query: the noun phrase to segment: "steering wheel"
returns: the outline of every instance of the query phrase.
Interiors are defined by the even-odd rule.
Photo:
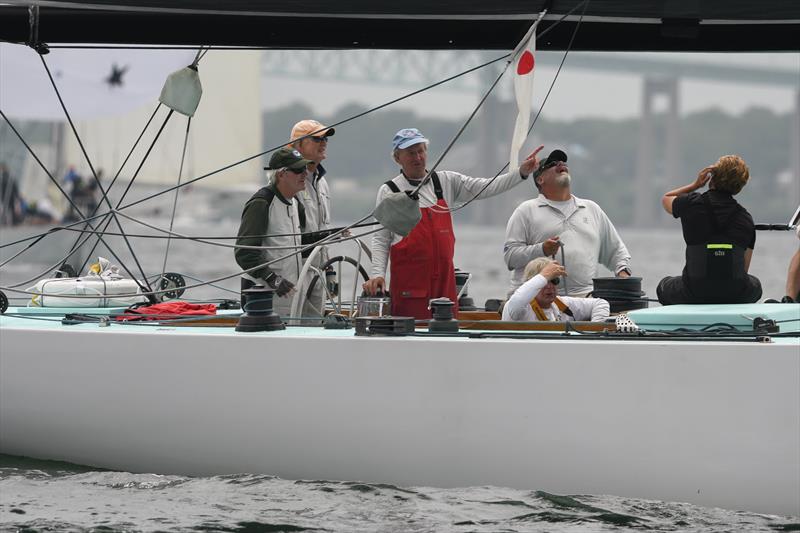
[[[367,271],[354,259],[348,256],[336,256],[329,259],[319,267],[320,272],[324,272],[331,267],[336,267],[337,274],[336,279],[339,289],[336,296],[329,293],[327,289],[323,288],[325,295],[325,303],[330,303],[340,314],[342,309],[341,292],[342,294],[342,268],[344,263],[348,263],[357,269],[356,280],[359,273],[363,281],[367,281],[369,278]],[[316,284],[320,282],[320,274],[316,274],[309,283],[306,295],[307,300],[311,298]],[[321,311],[324,313],[325,304]],[[324,279],[321,283],[325,283]]]

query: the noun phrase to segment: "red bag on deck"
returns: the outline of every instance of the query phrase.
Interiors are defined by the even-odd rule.
[[[183,301],[171,301],[157,304],[126,309],[124,315],[120,315],[115,318],[119,321],[138,320],[154,320],[176,318],[183,316],[216,315],[216,304],[194,304]]]

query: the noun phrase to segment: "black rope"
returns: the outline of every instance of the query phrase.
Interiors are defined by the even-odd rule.
[[[132,155],[134,151],[156,114],[161,105],[160,102],[156,107],[139,135],[127,155],[104,193],[104,197],[109,193],[114,186],[123,169]],[[102,203],[102,198],[100,203],[98,202],[90,216],[94,216],[98,211]],[[76,239],[76,243],[72,245],[74,249],[76,245],[81,238],[80,234]]]
[[[83,220],[77,223],[82,223],[88,220],[78,206],[74,203],[70,197],[53,176],[30,146],[21,135],[6,115],[0,109],[0,114],[26,148],[37,163],[62,194]],[[38,237],[26,247],[27,248],[1,264],[3,266],[20,255],[26,250],[31,248],[49,233],[49,232]],[[116,254],[113,250],[102,238],[102,233],[97,236],[107,247],[117,261],[121,262]],[[76,250],[71,250],[68,254],[65,259],[70,257]]]
[[[545,29],[536,39],[543,37],[549,31],[573,12],[582,5],[584,6],[578,22],[576,25],[556,73],[540,106],[535,117],[528,130],[529,136],[538,120],[559,76],[568,54],[571,50],[574,40],[580,27],[590,0],[584,0],[582,3],[578,4],[561,18],[552,25]],[[489,181],[471,198],[462,204],[445,210],[449,212],[456,212],[464,208],[473,202],[502,174],[508,169],[509,163],[505,163]],[[446,211],[439,207],[438,211]]]
[[[434,83],[372,108],[330,125],[325,129],[337,127],[389,106],[436,87],[490,65],[508,58],[511,54],[509,53],[486,62]],[[203,179],[207,178],[273,152],[284,147],[286,143],[273,147],[254,155],[240,160],[167,189],[117,208],[123,210],[147,201],[180,188],[185,187]],[[552,24],[542,31],[538,38],[542,38],[575,11],[579,6],[584,5],[584,13],[589,0],[584,0]],[[576,27],[575,33],[580,25],[580,22]],[[225,49],[216,46],[215,49]],[[533,126],[532,124],[529,133]]]
[[[115,211],[127,208],[149,200],[161,195],[191,184],[195,182],[238,165],[242,164],[258,157],[265,155],[283,147],[283,143],[281,145],[255,155],[219,169],[181,184],[168,188],[160,192],[126,205],[122,207],[122,200],[132,185],[133,179],[131,181],[122,197],[117,204],[117,210],[111,209],[110,214],[116,222],[120,230],[121,234],[125,240],[137,264],[141,271],[141,267],[133,251],[127,238],[127,235],[124,231],[117,217],[117,213]],[[510,54],[505,55],[497,58],[447,78],[435,83],[429,85],[421,89],[414,91],[403,96],[367,110],[331,125],[330,127],[338,126],[357,119],[374,112],[421,93],[448,82],[452,80],[490,65],[502,60],[508,58]],[[81,147],[92,171],[94,177],[99,187],[103,193],[103,200],[110,205],[107,195],[99,181],[81,141],[68,114],[59,94],[45,61],[42,57],[42,61],[46,68],[49,76],[59,98],[69,121]],[[453,140],[450,145],[451,146],[464,130],[469,122],[488,96],[488,95],[497,83],[499,81],[499,77],[493,84],[471,116]],[[579,4],[560,19],[550,26],[539,35],[542,37],[561,22],[581,4]],[[123,264],[123,268],[133,277],[129,270]],[[110,223],[110,219],[106,224],[104,230],[107,229]],[[87,46],[84,48],[104,48],[102,47],[95,47]],[[148,289],[148,294],[152,294],[155,292]],[[122,264],[122,262],[115,254],[115,258]],[[230,277],[220,278],[218,281],[234,276],[228,276]],[[144,157],[145,161],[150,152],[148,149],[148,154]],[[584,7],[589,0],[584,0]],[[144,162],[144,160],[137,171],[137,174]],[[161,47],[147,47],[150,48],[158,49]],[[98,234],[101,241],[102,239],[102,234]],[[123,47],[108,47],[111,48],[125,48]],[[532,131],[533,124],[528,132]],[[119,172],[114,179],[115,181],[119,174]],[[70,46],[64,46],[64,48],[70,48]],[[193,47],[184,47],[187,48],[193,49]],[[235,48],[242,49],[241,47],[237,47]],[[142,271],[142,275],[144,278],[144,274]],[[162,124],[162,131],[164,126]],[[570,47],[572,42],[570,41]],[[81,48],[76,46],[75,48]],[[173,48],[179,48],[178,46]],[[225,49],[224,47],[219,49]],[[160,135],[161,130],[159,132]],[[585,6],[584,11],[585,13]],[[574,33],[573,38],[574,40]],[[562,64],[563,66],[563,59]]]
[[[374,107],[330,125],[326,129],[337,127],[394,104],[463,76],[507,58],[511,54],[509,54],[496,58],[449,77],[380,105]],[[196,182],[268,154],[284,147],[286,143],[273,147],[254,155],[235,162],[175,186],[166,189],[121,207],[119,209],[123,210],[168,193],[176,189],[190,185]]]
[[[66,107],[50,70],[44,57],[41,53],[39,56],[70,126],[91,171],[96,184],[103,193],[103,197],[109,209],[111,216],[116,223],[120,231],[124,234],[124,231],[115,213],[109,200],[105,194],[105,190],[99,180],[80,136],[78,133],[70,114]],[[145,277],[143,269],[126,236],[122,236],[142,277]],[[139,282],[130,270],[120,258],[115,255],[115,257],[121,266],[138,285]],[[146,289],[150,290],[149,285]]]
[[[173,113],[171,109],[168,114],[146,152],[141,161],[134,174],[129,181],[125,190],[117,203],[115,210],[118,209],[124,198],[126,196],[151,152]],[[89,257],[91,257],[97,245],[95,242],[95,245],[87,256],[87,262]],[[108,221],[102,231],[106,230],[110,224],[110,221]],[[86,267],[86,261],[85,261],[80,270]],[[127,243],[127,237],[123,236],[123,237]],[[145,277],[144,271],[141,277]],[[148,286],[148,290],[152,290],[151,287]],[[115,213],[115,220],[118,220]],[[120,230],[122,231],[121,225]]]
[[[163,233],[169,233],[170,236],[150,234],[141,234],[126,232],[126,235],[131,238],[156,239],[190,240],[213,245],[220,244],[213,242],[205,242],[216,240],[237,240],[240,236],[198,236],[184,235],[169,231],[165,229],[150,225],[126,215],[123,213],[118,213],[119,215]],[[71,224],[54,227],[42,233],[28,236],[6,244],[0,244],[0,249],[8,247],[62,231],[66,231],[95,234],[102,234],[99,230],[92,230],[78,229],[72,226],[83,224],[84,220],[80,220]],[[287,233],[252,235],[248,235],[248,237],[260,238],[277,237],[300,236],[304,234],[302,233]],[[352,226],[356,228],[375,226],[381,224],[378,222],[366,222]],[[112,236],[121,236],[121,233],[108,231],[102,233],[103,235]],[[93,220],[107,216],[107,213],[103,213],[86,219],[85,220]]]

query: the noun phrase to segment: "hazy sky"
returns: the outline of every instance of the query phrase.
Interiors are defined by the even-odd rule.
[[[761,106],[783,113],[795,108],[796,93],[800,88],[800,53],[748,54],[652,54],[623,54],[631,58],[744,67],[776,69],[794,74],[798,82],[792,87],[772,87],[760,84],[688,79],[682,79],[680,87],[681,112],[686,113],[711,107],[719,107],[729,112],[739,113],[752,106]],[[638,115],[641,108],[642,75],[635,72],[606,72],[570,66],[569,56],[544,109],[544,115],[551,119],[570,119],[587,116],[611,118],[624,118]],[[380,104],[411,91],[412,87],[392,87],[340,82],[312,83],[270,74],[264,81],[264,106],[269,109],[283,106],[293,101],[303,101],[319,112],[328,113],[349,102],[356,101],[372,106]],[[466,116],[479,101],[479,91],[455,91],[442,87],[412,98],[396,105],[414,109],[429,116],[452,118]],[[534,107],[538,108],[554,77],[556,69],[542,62],[537,71],[534,95]],[[507,74],[496,89],[505,100],[511,95]],[[560,54],[550,53],[551,64],[554,57],[560,60]]]
[[[55,50],[46,58],[64,91],[69,91],[69,78],[77,95],[67,99],[77,116],[115,112],[156,98],[167,73],[189,62],[194,55],[193,51]],[[398,69],[406,80],[409,70],[394,53],[383,51],[371,56],[369,51],[315,52],[274,52],[264,52],[266,59],[279,59],[278,64],[311,72],[304,79],[290,78],[266,69],[260,79],[263,108],[274,109],[298,100],[309,104],[316,113],[327,115],[354,101],[371,106],[378,105],[425,86],[429,81],[413,81],[404,85],[390,80],[381,84],[332,82],[340,70],[351,69],[366,57],[375,57],[382,63],[370,66],[387,73]],[[776,69],[794,76],[795,85],[777,87],[731,81],[713,81],[685,78],[681,80],[681,112],[685,113],[716,106],[736,114],[752,106],[761,106],[783,113],[794,108],[800,84],[800,53],[745,54],[651,54],[616,54],[612,56],[661,62],[688,62],[760,69]],[[578,117],[626,118],[638,115],[641,108],[642,75],[634,71],[607,70],[602,55],[576,52],[569,55],[544,109],[544,116],[550,119],[572,119]],[[0,44],[0,104],[6,113],[32,118],[61,117],[62,113],[55,100],[38,56],[26,47]],[[463,118],[471,112],[493,76],[485,69],[468,75],[473,83],[472,90],[452,90],[445,85],[395,105],[414,109],[428,117]],[[412,58],[426,68],[426,61],[441,66],[441,73],[434,67],[431,81],[438,81],[491,58],[503,56],[504,51],[494,51],[482,56],[467,52],[414,52]],[[555,75],[555,66],[564,54],[556,52],[539,52],[533,107],[537,110]],[[125,89],[110,89],[104,81],[114,64],[127,68]],[[206,58],[226,62],[235,54],[260,54],[256,52],[211,50]],[[511,100],[510,76],[506,74],[496,90],[501,99]],[[236,90],[236,82],[228,77],[223,82],[232,95]],[[447,71],[456,55],[464,61]],[[588,70],[580,65],[599,64],[600,69]],[[201,79],[210,72],[201,68]],[[124,101],[110,100],[112,95]],[[304,65],[315,65],[310,71]]]

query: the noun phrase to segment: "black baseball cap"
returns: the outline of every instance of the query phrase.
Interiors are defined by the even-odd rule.
[[[543,160],[534,172],[534,178],[538,177],[542,173],[548,168],[552,166],[558,162],[567,162],[568,158],[566,153],[562,150],[556,149],[551,152],[545,160]]]

